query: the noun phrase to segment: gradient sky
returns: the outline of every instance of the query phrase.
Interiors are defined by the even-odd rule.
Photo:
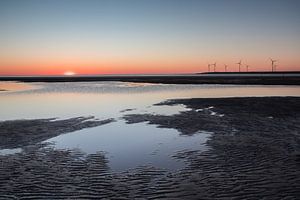
[[[0,75],[49,75],[62,74],[69,70],[79,74],[170,73],[186,73],[207,71],[207,64],[217,62],[217,70],[222,71],[226,63],[230,71],[236,71],[238,67],[235,63],[242,59],[243,63],[249,65],[251,70],[271,70],[269,57],[279,60],[278,65],[278,70],[300,70],[300,1],[295,0],[162,0],[0,0]]]

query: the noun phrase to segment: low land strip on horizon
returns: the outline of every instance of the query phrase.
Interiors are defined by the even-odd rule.
[[[176,84],[240,84],[263,85],[300,85],[300,71],[292,72],[215,72],[196,74],[178,74],[170,75],[172,74],[154,75],[88,75],[60,76],[0,76],[0,81],[10,81],[33,82],[72,82],[95,81],[112,81],[151,83]]]

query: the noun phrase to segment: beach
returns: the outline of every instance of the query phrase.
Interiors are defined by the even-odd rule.
[[[70,131],[69,127],[79,129],[111,123],[112,119],[105,121],[97,121],[85,122],[85,118],[77,118],[54,122],[49,119],[22,121],[0,121],[0,135],[10,142],[1,143],[1,147],[23,147],[24,151],[14,154],[0,155],[1,164],[0,177],[0,197],[4,199],[14,199],[18,198],[57,199],[71,198],[77,199],[210,199],[297,199],[300,194],[300,173],[299,169],[300,159],[300,97],[238,97],[236,98],[199,98],[170,100],[156,104],[155,106],[184,104],[189,109],[173,115],[143,114],[126,114],[122,117],[130,124],[144,122],[156,125],[160,128],[171,128],[177,130],[186,137],[190,137],[200,131],[206,131],[212,134],[206,143],[207,151],[183,150],[173,155],[174,159],[184,160],[186,166],[180,170],[170,171],[148,166],[142,166],[120,172],[114,172],[107,165],[109,161],[103,151],[87,155],[79,149],[67,150],[61,150],[53,148],[52,144],[40,143],[36,136],[42,137],[45,133],[61,134]],[[16,134],[27,131],[31,133],[25,136],[19,134],[16,141]],[[57,123],[59,129],[52,132],[53,123]]]
[[[97,0],[47,0],[43,1],[33,0],[20,1],[0,0],[0,186],[0,200],[61,200],[66,199],[91,200],[257,200],[300,200],[300,28],[300,1],[292,0],[237,1],[181,0],[115,1]]]

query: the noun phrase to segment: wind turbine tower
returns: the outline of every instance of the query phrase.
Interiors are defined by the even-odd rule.
[[[270,58],[271,62],[272,70],[272,72],[274,72],[276,67],[275,62],[276,64],[277,60],[272,60],[274,59]]]
[[[216,62],[213,64],[212,64],[214,67],[214,72],[216,72]]]
[[[241,68],[242,62],[241,60],[237,63],[235,63],[239,65],[239,72],[241,72]]]
[[[227,72],[228,65],[224,65],[225,72]]]
[[[208,72],[210,72],[210,68],[211,64],[208,64]]]
[[[246,70],[248,73],[249,69],[249,65],[246,65]]]

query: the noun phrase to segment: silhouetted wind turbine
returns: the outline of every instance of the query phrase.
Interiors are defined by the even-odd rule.
[[[208,72],[210,72],[210,68],[211,64],[208,64]]]
[[[239,65],[239,72],[241,72],[241,68],[242,62],[241,60],[237,63],[235,63]]]
[[[226,65],[224,65],[225,71],[226,73],[227,71],[228,66]]]
[[[270,58],[272,67],[272,72],[274,72],[275,67],[274,63],[275,64],[276,61],[277,63],[277,60],[272,60],[274,59]]]
[[[212,64],[214,67],[214,72],[216,72],[216,62],[213,64]]]
[[[246,70],[248,73],[249,67],[249,65],[246,65]]]

